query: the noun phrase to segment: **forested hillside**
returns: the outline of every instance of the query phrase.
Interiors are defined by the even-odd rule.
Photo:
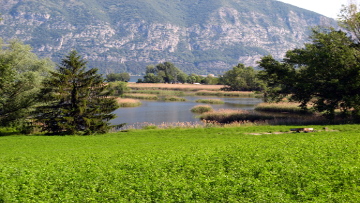
[[[44,57],[50,57],[55,61],[59,62],[61,57],[74,48],[88,59],[90,67],[98,67],[101,72],[127,72],[138,74],[145,72],[145,66],[149,64],[155,64],[166,61],[171,61],[186,73],[222,73],[238,63],[253,65],[262,55],[271,54],[276,58],[282,58],[285,52],[290,49],[301,46],[308,38],[310,27],[318,25],[337,25],[333,20],[315,13],[273,0],[102,0],[2,0],[0,10],[3,20],[0,24],[0,36],[6,40],[13,38],[17,38],[32,46],[38,55]]]

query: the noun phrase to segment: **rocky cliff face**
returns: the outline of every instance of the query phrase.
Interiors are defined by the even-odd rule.
[[[155,64],[166,61],[171,61],[186,72],[207,73],[222,73],[238,63],[254,66],[260,57],[267,54],[271,54],[276,58],[282,58],[287,50],[302,46],[308,39],[310,27],[320,25],[328,26],[334,24],[333,20],[317,14],[288,6],[279,2],[275,5],[282,5],[286,11],[282,12],[262,12],[258,10],[242,10],[224,5],[219,6],[211,11],[202,22],[186,24],[175,23],[167,20],[161,21],[142,18],[115,19],[109,15],[99,15],[83,6],[87,5],[72,0],[48,2],[46,5],[43,1],[2,0],[0,11],[4,20],[0,23],[0,36],[5,39],[17,38],[31,45],[37,54],[44,57],[51,57],[54,61],[58,61],[72,49],[75,49],[89,61],[89,66],[97,66],[103,73],[110,72],[129,72],[136,74],[144,72],[146,64]],[[111,5],[106,9],[98,12],[111,12]]]

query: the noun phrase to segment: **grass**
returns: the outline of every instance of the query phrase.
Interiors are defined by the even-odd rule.
[[[199,99],[194,102],[200,103],[213,104],[224,104],[224,101],[219,99]]]
[[[280,112],[297,113],[306,113],[298,106],[300,105],[299,103],[287,102],[281,102],[279,103],[262,103],[258,104],[255,108],[256,111],[273,112]],[[309,105],[308,108],[311,108],[311,105]]]
[[[135,94],[133,93],[138,94],[147,94],[164,95],[172,95],[181,96],[185,96],[185,93],[182,91],[166,90],[132,90],[129,92],[127,93]]]
[[[196,113],[202,114],[203,113],[213,111],[213,108],[209,105],[196,105],[198,106],[194,106],[191,110],[191,112]]]
[[[158,96],[150,94],[124,94],[123,97],[126,98],[138,99],[145,100],[157,100],[159,99]]]
[[[214,122],[222,124],[227,123],[238,122],[243,121],[256,122],[270,120],[274,119],[274,116],[270,116],[251,113],[247,112],[249,111],[242,110],[224,109],[220,109],[220,110],[203,113],[199,118],[208,122]]]
[[[221,91],[219,90],[225,86],[222,85],[206,85],[186,84],[174,84],[154,83],[129,83],[128,86],[130,88],[133,90],[167,90],[186,91],[193,91],[206,90]]]
[[[332,130],[322,131],[323,126],[313,126],[317,132],[309,133],[287,133],[294,126],[255,126],[236,128],[207,128],[162,130],[158,129],[144,130],[134,130],[98,136],[64,136],[60,137],[40,136],[10,136],[0,137],[0,202],[357,202],[360,195],[359,161],[360,125],[343,125],[339,126],[326,126]]]
[[[239,91],[214,91],[204,90],[200,90],[195,93],[195,95],[200,96],[210,96],[227,97],[254,97],[256,95],[255,92]]]
[[[117,101],[121,108],[122,107],[137,107],[142,105],[141,101],[136,99],[124,98],[117,98]]]
[[[167,96],[163,99],[166,101],[173,102],[184,102],[187,100],[185,98],[173,96]]]

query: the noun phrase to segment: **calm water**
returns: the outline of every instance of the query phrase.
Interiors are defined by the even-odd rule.
[[[189,110],[193,107],[200,104],[195,102],[195,100],[200,99],[214,99],[214,97],[184,97],[189,101],[185,102],[175,102],[153,101],[142,101],[142,106],[133,108],[120,108],[117,110],[115,112],[118,117],[112,120],[112,124],[128,123],[126,124],[131,125],[141,123],[151,123],[157,125],[162,123],[191,122],[196,122],[200,120],[194,116],[197,116]],[[222,100],[226,103],[218,105],[219,104],[210,105],[215,109],[237,109],[252,110],[256,104],[263,102],[261,99],[253,98],[216,98]]]

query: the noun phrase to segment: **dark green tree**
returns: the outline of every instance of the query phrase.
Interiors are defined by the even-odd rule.
[[[267,82],[269,88],[279,88],[271,91],[279,96],[284,96],[289,95],[291,100],[302,103],[300,104],[304,109],[309,102],[313,103],[316,110],[324,113],[330,118],[334,118],[336,109],[340,109],[344,116],[352,110],[353,115],[358,115],[360,111],[360,53],[355,42],[344,32],[332,30],[314,30],[311,37],[312,43],[305,44],[305,48],[288,51],[283,62],[278,62],[265,56],[260,62],[260,67],[264,68],[261,78]]]
[[[246,67],[242,64],[238,64],[238,65],[234,67],[230,70],[225,73],[220,79],[220,83],[227,86],[224,90],[237,91],[252,91],[256,90],[256,91],[261,89],[260,85],[256,77],[256,73],[253,67]]]
[[[108,82],[112,82],[119,81],[126,82],[130,81],[130,74],[128,73],[111,73],[107,75],[106,74],[106,79]]]
[[[278,102],[288,95],[292,92],[293,84],[295,80],[295,75],[296,71],[294,67],[286,63],[282,63],[275,60],[272,56],[268,55],[261,58],[262,59],[258,62],[260,67],[264,69],[258,72],[257,77],[259,80],[263,82],[262,89],[263,94],[264,92],[264,102]]]
[[[110,126],[108,121],[116,117],[112,112],[118,108],[116,101],[111,95],[112,94],[101,75],[97,74],[97,69],[86,70],[86,63],[76,51],[71,51],[62,61],[58,68],[58,72],[51,72],[51,76],[44,82],[40,94],[40,98],[45,104],[38,107],[36,113],[36,119],[42,129],[49,134],[63,135],[64,134],[82,134],[86,135],[96,133],[104,133],[108,131]]]
[[[148,83],[171,83],[184,82],[183,79],[183,75],[184,73],[180,70],[173,64],[169,62],[165,62],[159,64],[154,67],[155,66],[147,66],[146,69],[146,74],[144,78],[143,82]]]

